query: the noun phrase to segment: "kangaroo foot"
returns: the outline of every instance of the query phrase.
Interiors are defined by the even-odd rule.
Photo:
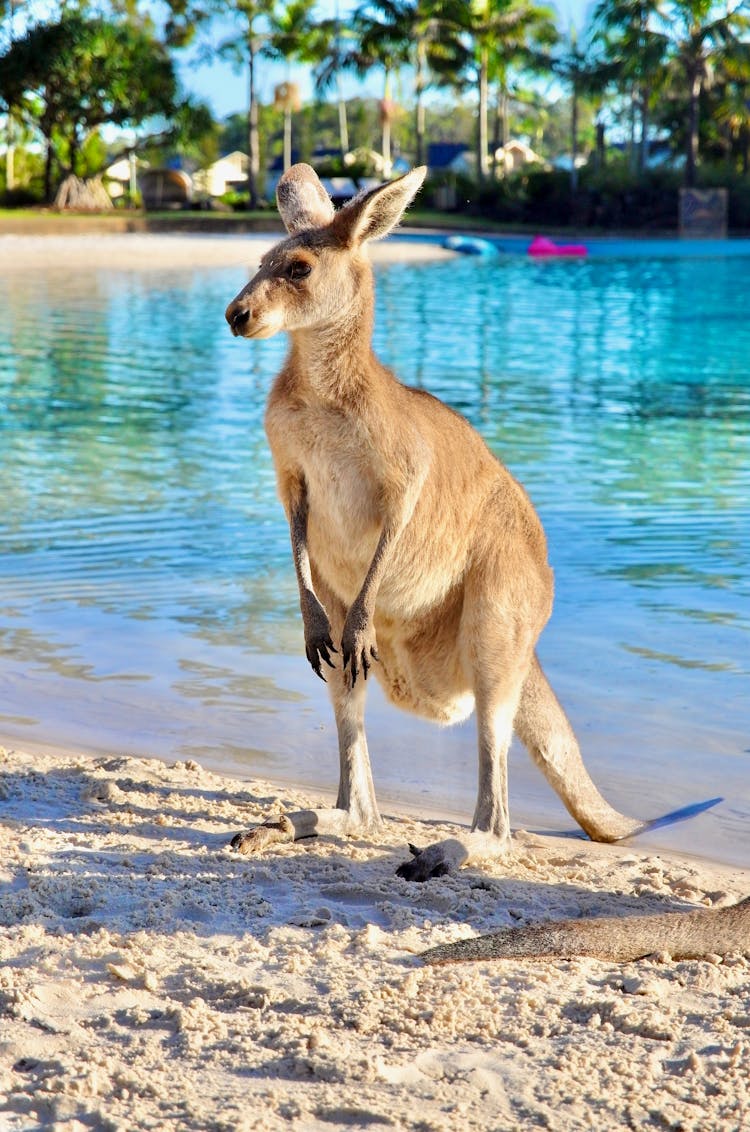
[[[232,849],[244,855],[251,855],[260,852],[271,845],[295,840],[295,828],[291,820],[283,815],[277,820],[270,820],[248,831],[238,833],[232,839],[230,843]]]
[[[342,837],[367,833],[376,833],[380,828],[380,821],[377,810],[358,808],[354,814],[351,810],[336,807],[317,810],[292,811],[277,818],[273,818],[250,830],[236,834],[230,844],[235,851],[244,854],[255,854],[272,845],[318,836],[335,836]]]
[[[510,850],[510,839],[478,831],[474,831],[462,838],[451,838],[431,845],[421,850],[409,843],[409,848],[413,858],[399,866],[395,874],[401,878],[418,883],[456,872],[463,865],[474,858],[499,858],[507,855]]]
[[[452,870],[449,862],[441,851],[442,846],[438,844],[421,850],[409,842],[409,849],[412,855],[412,860],[406,861],[396,869],[396,875],[408,881],[421,882],[450,873]]]

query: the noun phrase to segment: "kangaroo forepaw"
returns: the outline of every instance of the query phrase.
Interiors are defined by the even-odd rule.
[[[331,626],[325,609],[313,594],[307,593],[301,604],[304,629],[304,635],[306,656],[314,671],[325,683],[325,678],[320,667],[323,661],[330,668],[336,667],[330,654],[336,654],[337,650],[331,638]]]
[[[373,661],[379,660],[374,629],[370,621],[355,628],[351,626],[347,620],[342,639],[342,656],[344,672],[347,671],[353,687],[361,670],[366,681]]]
[[[330,631],[323,635],[306,637],[305,648],[307,658],[317,676],[327,682],[320,665],[322,660],[330,669],[336,667],[329,653],[338,653],[330,637]]]
[[[405,862],[397,868],[396,875],[406,880],[419,883],[448,874],[453,871],[451,862],[447,859],[440,845],[430,846],[424,850],[420,850],[409,842],[409,849],[412,854],[412,860]]]
[[[294,824],[283,814],[278,820],[270,820],[251,830],[234,835],[230,843],[231,848],[244,855],[259,853],[270,845],[286,842],[294,841],[295,837]]]

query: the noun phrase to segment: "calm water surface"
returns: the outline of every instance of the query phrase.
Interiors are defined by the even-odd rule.
[[[335,736],[324,691],[304,661],[288,540],[262,427],[265,396],[286,349],[282,338],[254,344],[232,340],[223,321],[224,306],[246,279],[241,269],[178,273],[30,274],[0,280],[0,737],[8,743],[197,758],[217,768],[334,788],[336,776]],[[466,415],[527,487],[545,522],[557,581],[556,609],[539,647],[543,662],[580,735],[588,766],[614,804],[646,817],[721,793],[726,801],[707,814],[650,835],[648,841],[750,866],[750,259],[615,259],[537,263],[510,257],[383,269],[379,275],[376,341],[379,354],[408,382],[428,388]],[[472,725],[442,732],[389,709],[373,690],[369,741],[381,799],[471,816],[476,762]],[[512,756],[511,809],[514,824],[570,830],[571,821],[519,748]]]

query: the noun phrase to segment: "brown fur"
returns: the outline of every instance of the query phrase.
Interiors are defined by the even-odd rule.
[[[244,853],[271,843],[326,832],[341,834],[375,830],[380,825],[364,731],[364,683],[371,668],[394,704],[443,724],[462,720],[476,709],[479,752],[479,790],[471,834],[428,846],[398,872],[418,880],[453,869],[473,856],[504,853],[510,837],[505,759],[514,727],[573,816],[593,839],[616,840],[638,830],[641,824],[616,812],[604,801],[585,770],[573,732],[536,659],[534,646],[552,610],[553,584],[542,526],[525,492],[465,420],[429,394],[403,386],[372,352],[373,284],[365,243],[392,230],[423,180],[423,169],[364,194],[335,214],[311,168],[297,164],[282,178],[276,195],[289,235],[265,256],[257,274],[228,307],[226,316],[234,334],[256,339],[287,331],[291,349],[269,395],[265,421],[281,498],[290,526],[307,655],[318,676],[325,664],[339,737],[340,783],[336,809],[300,812],[236,837],[233,844]]]
[[[423,962],[438,964],[467,960],[510,959],[547,957],[568,958],[583,956],[626,962],[664,951],[676,959],[701,958],[711,954],[750,953],[750,897],[733,906],[717,909],[705,909],[645,916],[608,917],[552,922],[526,927],[513,927],[498,932],[435,947],[422,954]]]

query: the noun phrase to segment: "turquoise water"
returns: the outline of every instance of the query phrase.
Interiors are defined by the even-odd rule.
[[[0,281],[0,742],[200,759],[208,765],[328,788],[336,786],[335,738],[324,692],[304,661],[288,542],[262,428],[264,397],[286,350],[283,338],[252,344],[230,338],[222,310],[246,279],[236,268],[189,273],[31,273]],[[557,581],[556,609],[539,647],[543,662],[579,733],[588,765],[607,795],[622,808],[646,817],[721,793],[726,801],[706,815],[650,836],[651,841],[750,866],[750,258],[613,258],[537,263],[518,257],[390,267],[379,272],[376,348],[405,380],[433,391],[467,416],[529,490],[545,522]],[[385,806],[418,802],[468,818],[473,807],[475,759],[471,724],[443,733],[395,712],[373,691],[369,733],[376,780]],[[519,748],[512,756],[511,813],[515,824],[568,830],[572,824]]]

